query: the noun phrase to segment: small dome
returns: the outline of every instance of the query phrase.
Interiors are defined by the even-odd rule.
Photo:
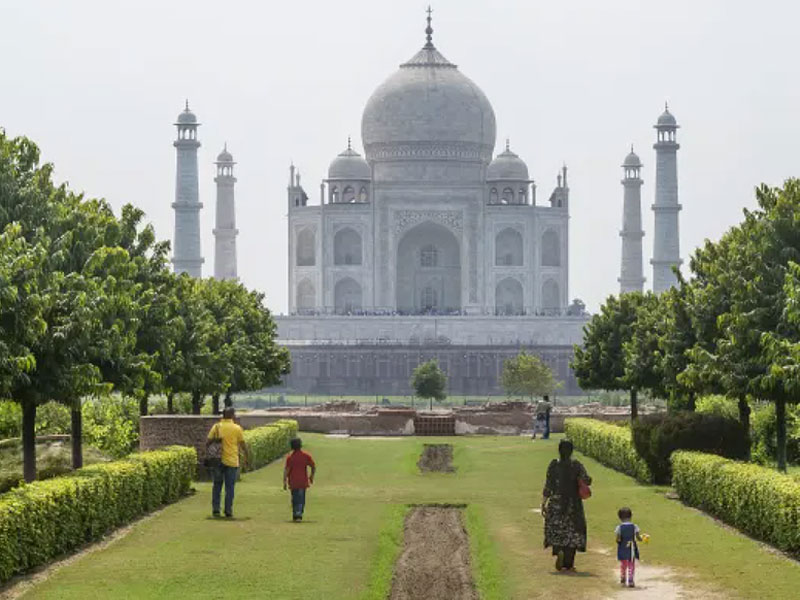
[[[333,160],[329,166],[328,177],[330,179],[363,180],[371,180],[371,168],[364,158],[358,153],[352,149],[348,142],[348,147]]]
[[[659,126],[667,126],[676,127],[677,123],[675,117],[670,113],[669,109],[665,107],[665,110],[658,119],[657,124]]]
[[[177,124],[197,124],[197,117],[189,108],[188,99],[185,105],[185,109],[178,115],[177,120]]]
[[[526,164],[518,155],[511,151],[507,143],[505,151],[500,154],[489,164],[487,172],[487,180],[518,180],[529,181],[529,176],[528,169]]]
[[[227,146],[226,144],[223,150],[218,156],[216,162],[219,163],[233,163],[233,157],[231,153],[227,151]]]
[[[641,167],[642,165],[640,159],[637,154],[633,150],[631,147],[631,151],[626,157],[623,164],[623,167]]]

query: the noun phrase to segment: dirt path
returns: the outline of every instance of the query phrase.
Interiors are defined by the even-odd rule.
[[[406,518],[404,533],[404,548],[396,564],[389,600],[479,600],[472,579],[468,538],[462,520],[462,510],[455,508],[431,507],[423,506],[412,510]]]
[[[693,586],[689,589],[678,580],[675,572],[672,568],[637,563],[636,570],[636,588],[624,588],[620,586],[620,591],[606,600],[723,600],[729,596]],[[615,569],[612,576],[619,578],[619,571]]]
[[[417,464],[421,471],[426,472],[454,472],[455,469],[452,463],[453,457],[453,449],[451,444],[425,444],[423,451]]]

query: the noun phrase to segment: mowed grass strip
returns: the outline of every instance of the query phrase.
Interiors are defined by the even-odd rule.
[[[171,507],[133,529],[128,536],[101,551],[87,555],[53,574],[48,580],[30,590],[25,598],[172,598],[207,597],[266,598],[285,600],[379,598],[379,583],[390,581],[393,556],[402,540],[402,521],[406,504],[437,503],[467,504],[466,518],[476,583],[485,600],[548,598],[558,595],[588,599],[613,597],[618,591],[613,533],[620,505],[632,506],[635,521],[652,537],[652,544],[642,547],[643,562],[669,567],[687,590],[711,590],[730,598],[792,599],[800,588],[800,565],[716,524],[706,516],[665,497],[663,489],[644,486],[589,459],[581,458],[595,481],[593,497],[585,503],[589,524],[589,552],[577,556],[578,575],[555,575],[551,553],[542,549],[542,519],[537,512],[546,468],[556,453],[558,438],[547,441],[511,437],[408,438],[396,440],[338,439],[303,433],[304,443],[319,465],[317,483],[308,494],[306,523],[291,524],[288,493],[281,490],[282,464],[276,463],[246,476],[237,487],[234,521],[210,520],[210,485],[198,484],[198,494]],[[424,443],[453,443],[456,473],[419,473],[416,464]],[[390,535],[400,525],[400,537]]]

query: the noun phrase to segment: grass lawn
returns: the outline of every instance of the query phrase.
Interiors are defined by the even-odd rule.
[[[538,509],[546,465],[556,454],[557,440],[545,441],[514,437],[466,437],[435,440],[454,443],[457,474],[418,474],[415,463],[425,439],[409,438],[394,440],[336,439],[305,433],[305,445],[319,463],[318,481],[308,494],[306,523],[291,523],[288,493],[280,489],[281,467],[278,463],[246,476],[237,487],[236,521],[210,520],[209,484],[198,484],[198,493],[139,525],[120,541],[67,565],[27,593],[24,598],[264,598],[290,600],[379,598],[387,582],[400,534],[404,504],[429,502],[468,503],[466,519],[476,561],[474,568],[485,599],[578,598],[608,598],[618,593],[613,534],[618,506],[631,505],[635,521],[653,538],[641,551],[645,563],[669,567],[688,590],[714,591],[726,598],[792,599],[800,588],[800,565],[761,548],[757,543],[716,525],[711,519],[664,496],[663,489],[643,486],[588,459],[582,459],[595,480],[593,497],[585,503],[590,527],[589,553],[578,555],[576,575],[555,575],[550,554],[541,548],[542,524]]]

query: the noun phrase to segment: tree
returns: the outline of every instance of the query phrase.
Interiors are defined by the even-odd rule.
[[[509,395],[516,394],[529,397],[533,401],[534,396],[542,396],[550,394],[561,385],[561,382],[556,382],[551,369],[538,357],[527,353],[523,351],[515,357],[505,360],[503,365],[502,380],[503,387]]]
[[[610,296],[602,307],[600,313],[594,315],[584,328],[583,346],[575,346],[575,354],[571,365],[581,387],[585,389],[628,390],[630,394],[631,412],[631,419],[638,419],[638,388],[626,378],[624,344],[632,339],[638,308],[643,303],[643,294],[636,292],[622,294],[618,297]]]
[[[421,364],[414,369],[411,384],[417,396],[424,399],[429,399],[431,411],[433,400],[440,402],[446,399],[446,392],[447,378],[444,372],[439,368],[438,364],[434,359]]]
[[[663,296],[657,296],[650,291],[640,296],[638,305],[635,310],[635,317],[630,328],[630,335],[623,343],[623,355],[624,382],[630,390],[648,390],[653,396],[662,397],[666,395],[663,371],[663,353],[659,345],[665,329]]]

